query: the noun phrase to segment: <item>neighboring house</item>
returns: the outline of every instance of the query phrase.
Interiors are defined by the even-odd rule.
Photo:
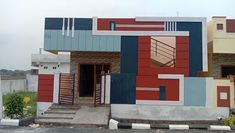
[[[146,104],[153,106],[169,105],[170,106],[191,106],[208,108],[213,107],[234,107],[234,87],[230,81],[218,82],[212,78],[198,77],[200,73],[208,71],[207,35],[206,18],[194,17],[147,17],[125,18],[95,18],[45,18],[44,45],[44,50],[54,52],[61,52],[65,51],[71,53],[70,73],[75,74],[74,83],[75,93],[71,100],[75,100],[85,97],[91,97],[96,105],[103,104],[135,104],[136,106]],[[55,75],[51,75],[50,80],[50,87],[48,86],[45,91],[51,94],[46,96],[45,99],[40,99],[40,95],[44,92],[39,92],[39,102],[45,105],[44,110],[53,103],[61,103],[62,96],[61,91],[65,85],[63,79]],[[221,85],[228,86],[228,93],[221,95],[224,99],[217,99],[217,95],[220,96],[220,91],[216,91],[217,86]],[[48,79],[45,75],[39,73],[39,78]],[[100,75],[107,75],[102,77]]]
[[[235,75],[235,19],[227,19],[227,18],[223,16],[219,16],[217,17],[213,17],[208,23],[208,33],[209,61],[209,76],[212,76],[218,78],[225,78],[230,75]]]
[[[39,67],[38,68],[38,72],[33,72],[35,73],[42,74],[46,74],[63,73],[69,73],[70,71],[70,55],[68,54],[57,54],[59,55],[51,54],[32,54],[31,57],[31,62],[33,67]],[[35,68],[33,70],[35,71]]]

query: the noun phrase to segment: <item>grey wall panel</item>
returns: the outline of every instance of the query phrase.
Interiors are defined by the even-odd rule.
[[[92,31],[88,30],[75,30],[74,33],[74,37],[72,37],[71,30],[69,36],[67,36],[67,34],[66,29],[63,36],[62,34],[62,30],[45,30],[44,37],[44,48],[47,50],[66,51],[83,51],[112,52],[120,52],[121,42],[121,37],[119,36],[106,36],[92,35]]]
[[[51,35],[51,31],[49,30],[45,30],[44,33],[44,49],[47,49],[45,50],[50,49],[51,44],[50,46]]]
[[[57,47],[58,45],[57,49],[60,50],[64,50],[64,49],[65,35],[62,35],[62,31],[60,30],[57,31],[58,35],[57,33],[58,37],[57,40],[58,38],[58,44]]]
[[[93,48],[92,41],[92,36],[90,35],[90,31],[85,31],[86,39],[86,43],[85,47],[86,45],[86,50],[89,51],[93,49],[92,46]]]

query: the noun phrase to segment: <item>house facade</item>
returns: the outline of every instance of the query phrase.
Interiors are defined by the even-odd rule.
[[[68,54],[57,54],[59,55],[53,54],[32,54],[31,57],[31,65],[34,67],[38,68],[38,74],[46,74],[63,73],[70,73],[70,55]]]
[[[224,16],[216,16],[218,17],[213,17],[208,23],[208,35],[209,63],[209,75],[214,77],[221,78],[225,78],[230,75],[235,75],[235,60],[234,62],[235,54],[235,19],[228,19]]]
[[[95,104],[125,104],[144,105],[142,104],[157,106],[184,106],[203,107],[207,108],[212,107],[233,107],[234,87],[227,80],[222,83],[212,78],[200,77],[200,73],[208,72],[207,31],[207,25],[206,18],[194,17],[147,17],[125,18],[100,18],[94,17],[92,18],[45,18],[44,45],[44,50],[55,53],[58,52],[70,52],[70,73],[74,74],[74,95],[73,100],[78,100],[81,98],[89,97],[93,99]],[[215,89],[222,84],[229,86],[229,93],[222,94],[222,99],[217,98],[221,93]],[[56,82],[55,78],[53,86],[47,88],[51,93],[60,90],[61,81]],[[60,93],[48,98],[45,102],[55,102],[52,98],[60,97]],[[59,85],[59,89],[54,88]]]

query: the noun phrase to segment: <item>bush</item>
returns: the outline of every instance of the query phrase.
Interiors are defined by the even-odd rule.
[[[32,116],[36,116],[37,102],[37,93],[33,92],[16,92],[16,94],[23,98],[23,105],[24,103],[23,114],[24,114],[23,117]],[[12,94],[5,94],[7,95],[3,95],[3,100],[4,106],[7,100]]]
[[[15,93],[11,94],[6,100],[5,105],[4,103],[5,108],[4,112],[6,116],[10,117],[11,119],[15,118],[19,118],[23,117],[23,109],[24,105],[23,102],[23,98],[17,94]]]
[[[235,126],[235,116],[233,116],[229,117],[229,118],[225,120],[225,125],[230,126]]]

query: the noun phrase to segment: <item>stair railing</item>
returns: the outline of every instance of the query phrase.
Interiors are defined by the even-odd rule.
[[[154,54],[155,53],[156,56],[160,55],[168,59],[168,60],[170,60],[165,63],[161,62],[163,65],[160,66],[163,67],[175,67],[176,50],[176,48],[172,46],[170,46],[170,45],[163,42],[155,39],[153,38],[151,38],[151,48],[152,46],[151,50]],[[153,44],[155,45],[152,45]]]

